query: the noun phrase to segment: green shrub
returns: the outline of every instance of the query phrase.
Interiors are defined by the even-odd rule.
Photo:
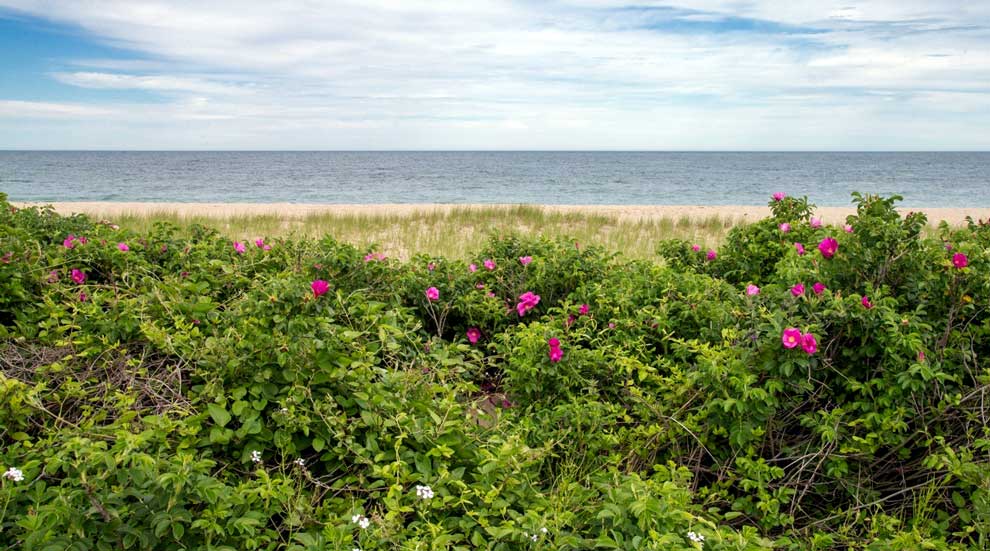
[[[990,350],[990,226],[978,222],[925,236],[922,215],[898,215],[892,198],[854,195],[857,211],[843,227],[813,225],[807,199],[773,200],[771,218],[734,230],[714,254],[678,240],[657,245],[664,262],[631,261],[568,241],[495,234],[468,263],[421,256],[403,264],[331,239],[288,239],[236,244],[204,226],[183,234],[163,223],[142,234],[45,209],[15,210],[0,196],[0,545],[14,549],[494,549],[984,549],[990,542],[990,449],[985,400]],[[798,347],[785,346],[789,334],[802,334]],[[313,280],[327,281],[326,293],[313,292]]]

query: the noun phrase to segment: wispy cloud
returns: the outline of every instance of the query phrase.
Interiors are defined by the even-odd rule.
[[[990,117],[979,105],[990,100],[990,3],[943,0],[780,2],[769,0],[711,0],[625,3],[602,0],[553,1],[540,3],[477,1],[255,2],[0,0],[0,4],[20,13],[78,27],[94,40],[138,53],[142,59],[63,59],[69,69],[49,74],[61,83],[91,90],[135,90],[161,96],[156,105],[124,104],[90,106],[114,112],[109,123],[120,129],[155,124],[146,146],[185,138],[206,147],[226,138],[232,147],[481,148],[787,148],[990,147],[985,130]],[[25,109],[23,118],[43,115]]]
[[[251,92],[250,87],[244,87],[217,82],[201,78],[169,75],[135,75],[112,73],[90,72],[56,72],[51,75],[61,82],[85,88],[98,89],[135,89],[166,93],[187,93],[217,95],[222,96],[247,94]]]
[[[0,117],[7,118],[73,119],[93,119],[110,115],[114,112],[109,109],[77,104],[50,102],[0,100]]]

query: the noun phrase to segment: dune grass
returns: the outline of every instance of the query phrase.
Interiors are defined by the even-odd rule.
[[[315,237],[329,234],[339,240],[361,247],[372,247],[388,256],[405,259],[419,253],[441,255],[452,258],[464,258],[477,249],[477,244],[491,233],[515,232],[526,235],[567,236],[582,244],[603,246],[631,258],[654,258],[657,242],[662,239],[678,238],[712,247],[719,245],[733,225],[745,223],[740,219],[716,215],[699,218],[687,217],[663,217],[629,220],[612,215],[578,212],[562,212],[535,206],[460,207],[444,210],[425,210],[412,213],[392,214],[321,213],[295,217],[272,215],[255,215],[224,217],[186,216],[168,210],[111,217],[117,223],[141,233],[158,222],[168,222],[183,228],[198,224],[214,228],[233,239],[253,239],[257,237],[281,237],[293,235]]]

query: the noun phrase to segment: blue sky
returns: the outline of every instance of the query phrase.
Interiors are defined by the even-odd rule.
[[[658,150],[990,150],[990,2],[934,0],[780,2],[776,0],[610,1],[367,0],[351,2],[269,1],[0,0],[0,149],[635,149]]]

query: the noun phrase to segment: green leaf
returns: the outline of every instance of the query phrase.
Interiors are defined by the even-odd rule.
[[[208,411],[211,417],[219,426],[224,427],[231,420],[231,416],[223,406],[214,403],[207,406]]]

